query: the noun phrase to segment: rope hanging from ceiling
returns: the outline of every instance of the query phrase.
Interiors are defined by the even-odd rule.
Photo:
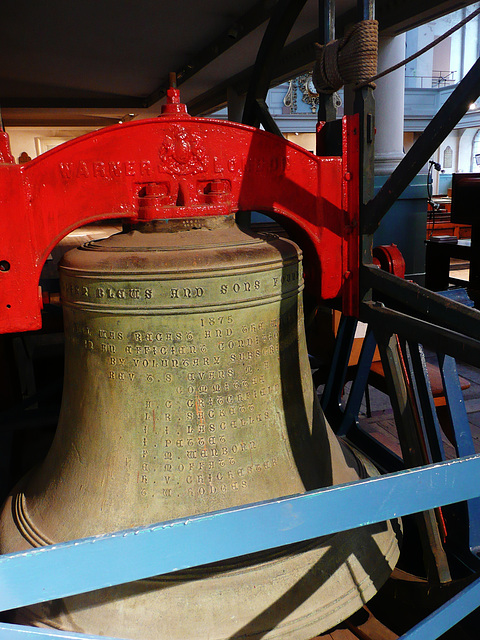
[[[316,60],[313,72],[313,82],[318,92],[330,94],[336,91],[346,84],[362,85],[367,83],[376,74],[377,66],[378,40],[378,20],[364,20],[351,27],[343,38],[335,40],[324,45],[316,44]]]
[[[342,39],[335,40],[325,45],[316,44],[317,54],[313,74],[313,82],[318,92],[330,94],[338,90],[345,84],[354,84],[356,89],[366,86],[376,87],[374,82],[417,58],[451,35],[474,18],[480,14],[480,7],[479,7],[450,29],[423,48],[404,60],[383,71],[377,75],[378,25],[377,21],[363,21],[353,26]]]

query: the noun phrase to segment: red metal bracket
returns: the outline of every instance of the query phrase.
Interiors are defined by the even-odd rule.
[[[400,278],[405,278],[405,261],[401,252],[395,244],[389,245],[379,245],[373,249],[373,263],[380,267],[383,270],[393,274]]]
[[[173,95],[162,117],[113,126],[81,137],[56,148],[23,165],[0,164],[0,333],[41,328],[41,299],[38,288],[41,269],[52,248],[73,229],[90,222],[110,218],[151,219],[226,215],[239,211],[262,211],[279,220],[304,250],[307,279],[322,300],[343,296],[345,313],[355,313],[358,301],[358,122],[356,115],[343,119],[343,157],[319,157],[279,137],[244,125],[212,119],[190,117]]]

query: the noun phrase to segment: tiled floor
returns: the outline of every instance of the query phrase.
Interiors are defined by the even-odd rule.
[[[362,404],[360,419],[360,426],[400,456],[400,449],[393,413],[388,396],[374,388],[369,387],[371,407],[371,417],[367,417],[365,404]],[[456,362],[459,375],[468,380],[470,384],[469,388],[463,391],[465,406],[476,452],[480,452],[480,370],[464,364]],[[455,449],[444,435],[443,442],[447,458],[455,457]],[[427,360],[433,360],[435,356],[427,356]]]
[[[389,399],[386,395],[375,389],[370,388],[370,395],[372,407],[371,417],[367,418],[365,405],[362,405],[360,420],[361,427],[398,453],[400,450],[395,425]],[[464,364],[457,362],[457,369],[460,376],[467,379],[470,383],[470,387],[463,391],[466,409],[476,452],[480,452],[480,370]],[[469,273],[468,262],[452,259],[451,263],[450,276],[468,283]],[[444,443],[447,457],[455,457],[455,450],[445,436]],[[426,355],[428,361],[435,362],[435,355]]]
[[[361,412],[359,417],[361,428],[373,436],[383,444],[393,450],[396,454],[401,455],[393,413],[388,396],[374,388],[369,387],[371,408],[371,417],[367,417],[365,404],[362,404]],[[457,367],[459,374],[470,382],[470,387],[463,391],[468,420],[471,430],[475,451],[480,453],[480,370],[457,362]],[[443,443],[447,458],[452,458],[456,456],[455,450],[444,434]]]

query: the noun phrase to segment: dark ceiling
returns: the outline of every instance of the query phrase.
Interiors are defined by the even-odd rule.
[[[124,118],[157,116],[167,85],[169,72],[176,70],[183,100],[188,102],[191,114],[205,113],[225,103],[228,86],[241,93],[246,91],[257,52],[269,18],[275,9],[276,0],[85,0],[78,2],[67,0],[4,0],[0,25],[0,104],[5,125],[60,124],[105,124]],[[470,0],[435,2],[431,0],[377,0],[376,16],[379,20],[381,33],[395,34],[434,17],[470,4]],[[291,32],[274,74],[276,82],[312,65],[314,52],[313,44],[317,40],[318,0],[308,0]],[[341,34],[345,24],[355,21],[354,0],[337,0],[337,33]]]

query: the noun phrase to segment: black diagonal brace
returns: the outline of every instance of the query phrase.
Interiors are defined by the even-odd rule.
[[[260,123],[258,101],[265,101],[267,93],[271,83],[276,63],[292,27],[295,21],[307,0],[279,0],[276,5],[259,49],[246,99],[242,121],[243,123],[258,127]]]
[[[432,350],[438,350],[474,367],[478,367],[480,360],[480,341],[473,339],[462,334],[394,310],[376,302],[361,303],[360,312],[360,320],[369,324],[377,332],[389,335],[396,334],[407,337],[408,340],[412,340]]]
[[[480,343],[480,311],[466,306],[422,287],[381,270],[373,266],[363,266],[362,272],[365,282],[373,291],[373,297],[394,309],[436,325],[477,341]]]
[[[361,233],[372,234],[376,230],[382,218],[439,146],[468,110],[470,104],[476,100],[480,94],[480,59],[479,58],[468,73],[458,85],[444,104],[428,125],[374,198],[365,206],[361,222]]]

